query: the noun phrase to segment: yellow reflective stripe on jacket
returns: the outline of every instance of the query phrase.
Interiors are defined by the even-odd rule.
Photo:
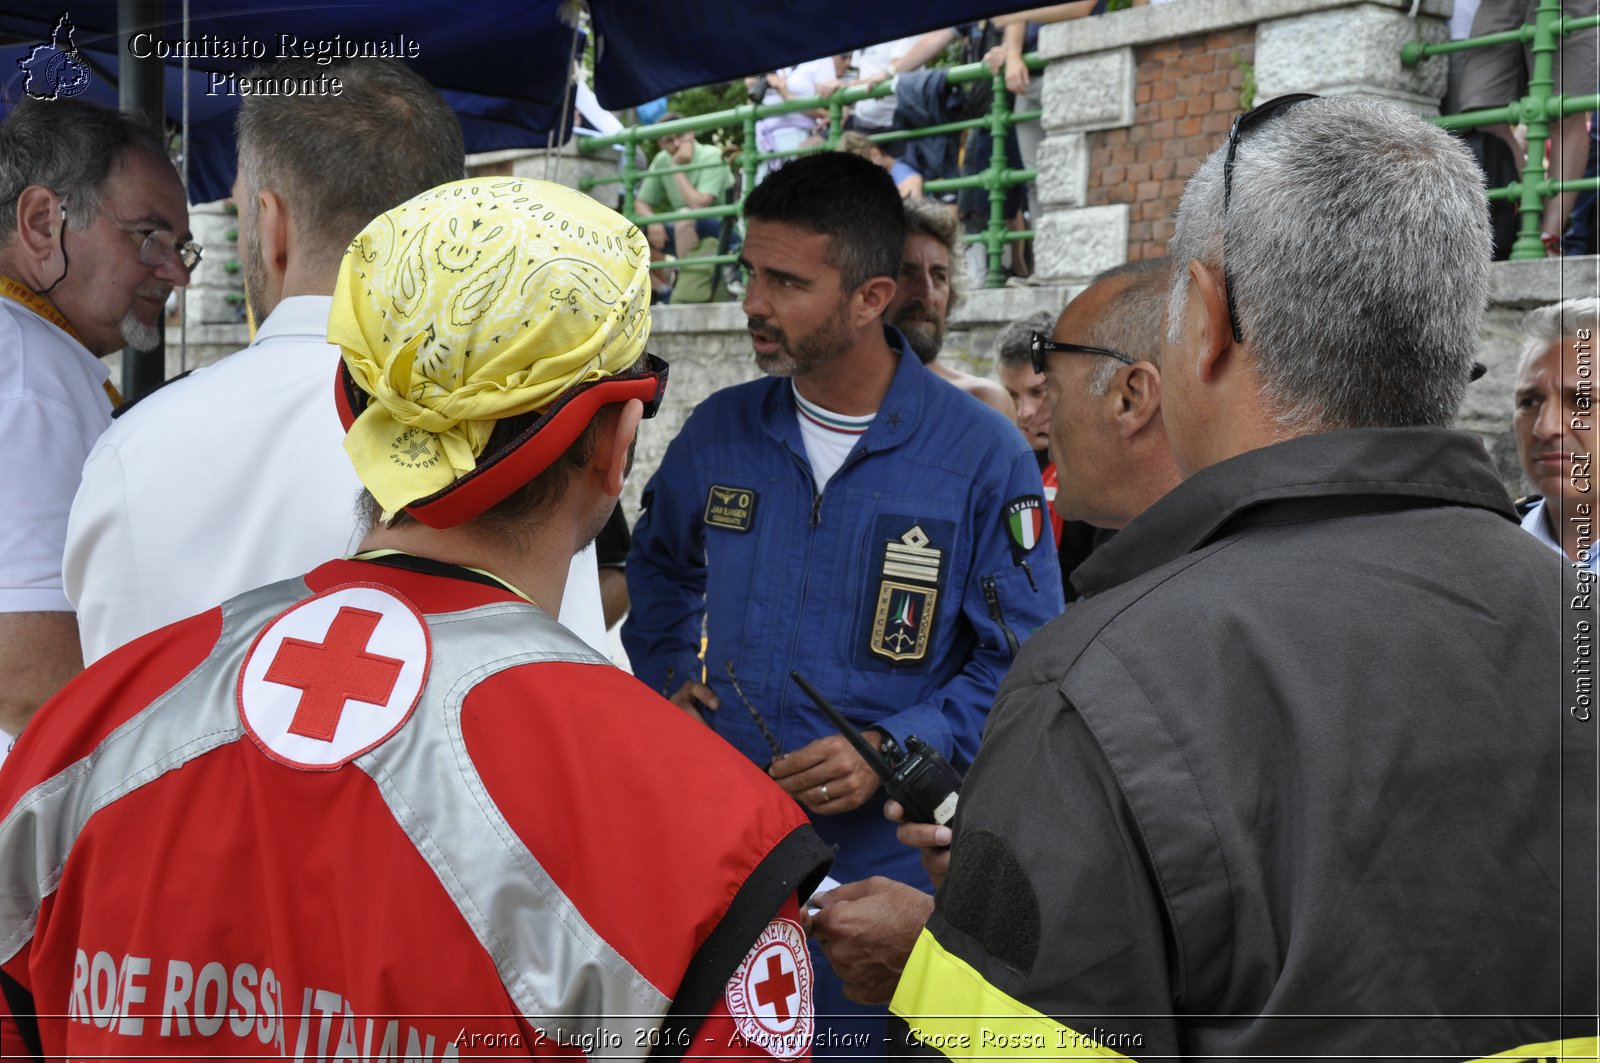
[[[924,928],[902,974],[889,1010],[906,1020],[912,1032],[923,1043],[952,1059],[1038,1059],[1042,1054],[1053,1060],[1084,1059],[1128,1060],[1125,1056],[1013,999],[987,982],[973,967],[945,949],[930,932]]]
[[[1600,1057],[1600,1038],[1585,1037],[1523,1046],[1495,1054],[1469,1063],[1487,1063],[1492,1060],[1497,1061],[1595,1060]]]

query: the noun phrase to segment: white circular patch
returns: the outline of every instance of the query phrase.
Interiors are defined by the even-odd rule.
[[[284,611],[257,638],[240,671],[237,698],[243,726],[265,753],[288,766],[309,770],[331,770],[376,747],[400,729],[413,711],[427,677],[431,648],[427,630],[415,606],[384,589],[372,585],[349,584],[327,590]]]
[[[741,1037],[779,1059],[792,1060],[810,1051],[814,1025],[813,978],[809,955],[800,926],[787,918],[770,922],[739,966],[726,988],[725,1001]]]

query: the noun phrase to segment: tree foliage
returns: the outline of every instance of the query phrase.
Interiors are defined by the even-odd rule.
[[[668,108],[687,117],[729,110],[748,102],[745,86],[741,78],[727,82],[685,89],[669,95]],[[711,133],[701,133],[698,138],[704,143],[714,143],[720,146],[730,143],[743,145],[743,124],[736,123]]]

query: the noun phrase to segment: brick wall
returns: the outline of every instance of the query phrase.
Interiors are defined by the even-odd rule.
[[[1254,62],[1254,27],[1243,28],[1165,41],[1136,49],[1135,120],[1132,126],[1089,134],[1089,206],[1130,204],[1128,259],[1133,261],[1164,256],[1185,180],[1211,150],[1223,143],[1237,111],[1244,73],[1238,66]]]

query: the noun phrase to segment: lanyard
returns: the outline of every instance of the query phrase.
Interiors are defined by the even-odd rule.
[[[0,275],[0,296],[18,303],[56,326],[81,343],[81,337],[60,311],[45,298],[9,276]]]
[[[81,344],[81,337],[59,310],[45,298],[9,276],[0,275],[0,296],[16,302],[62,330]],[[114,409],[121,406],[124,400],[117,388],[107,379],[101,383]]]

